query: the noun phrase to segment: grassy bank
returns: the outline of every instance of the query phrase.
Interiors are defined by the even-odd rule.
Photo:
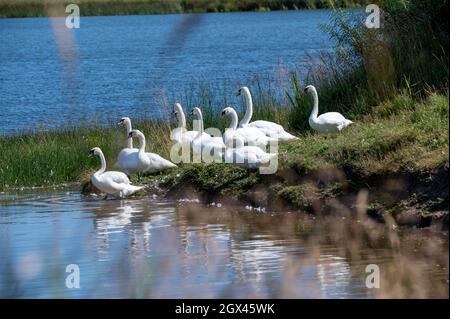
[[[385,211],[394,212],[405,210],[409,206],[419,209],[418,214],[426,215],[434,211],[448,209],[448,183],[442,182],[448,178],[449,155],[448,126],[449,102],[448,95],[432,94],[420,101],[415,101],[405,93],[375,107],[371,113],[360,118],[358,122],[340,134],[326,136],[314,133],[304,133],[300,140],[280,145],[279,169],[275,175],[260,175],[256,172],[225,164],[197,165],[186,165],[167,173],[147,178],[144,182],[151,183],[156,182],[171,194],[177,197],[200,197],[208,202],[233,200],[274,209],[286,210],[286,205],[318,212],[315,204],[320,203],[325,207],[327,202],[346,197],[350,198],[350,205],[354,204],[355,197],[361,189],[369,189],[371,207],[379,212]],[[438,180],[426,187],[439,174]]]
[[[188,13],[224,12],[247,11],[297,10],[343,7],[355,7],[365,5],[369,1],[361,0],[342,0],[338,1],[332,0],[266,0],[261,1],[253,0],[246,0],[242,1],[232,0],[221,1],[199,0],[85,0],[50,0],[46,1],[40,0],[0,0],[0,18],[27,17],[41,17],[57,15],[65,16],[64,7],[68,4],[74,3],[80,5],[80,12],[82,16],[132,15],[155,14]]]

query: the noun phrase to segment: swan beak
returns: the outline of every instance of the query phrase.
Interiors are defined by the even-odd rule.
[[[308,88],[307,87],[304,89],[304,93],[307,93],[308,92]]]
[[[91,149],[88,154],[88,157],[93,157],[94,155],[94,153]]]
[[[222,111],[220,115],[222,118],[225,116],[225,111]]]
[[[173,110],[171,113],[172,116],[175,117],[176,117],[178,112]]]
[[[132,138],[133,136],[133,132],[131,132],[128,134],[128,138]]]
[[[241,90],[239,90],[236,94],[236,96],[240,96],[241,94]]]

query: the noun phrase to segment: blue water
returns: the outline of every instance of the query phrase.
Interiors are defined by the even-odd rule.
[[[51,20],[46,18],[0,19],[0,104],[3,119],[0,133],[12,133],[18,130],[43,127],[56,127],[68,124],[81,124],[80,119],[92,120],[98,116],[101,124],[125,115],[135,118],[142,116],[163,116],[168,113],[167,106],[177,101],[194,103],[191,98],[198,95],[198,83],[202,82],[215,87],[233,103],[238,103],[233,94],[235,89],[242,84],[253,85],[255,76],[280,78],[283,70],[305,68],[309,57],[331,49],[331,42],[328,35],[321,30],[320,25],[329,21],[330,12],[325,10],[316,11],[256,13],[230,13],[216,14],[91,17],[81,17],[81,27],[77,29],[66,29],[63,17]]]

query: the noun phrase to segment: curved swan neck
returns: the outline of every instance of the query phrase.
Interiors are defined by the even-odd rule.
[[[95,175],[99,175],[105,172],[106,168],[106,160],[104,155],[102,151],[100,149],[98,152],[99,159],[100,157],[101,166],[99,170],[95,173]]]
[[[186,118],[182,108],[180,104],[176,103],[175,106],[177,113],[177,117],[179,125],[178,127],[181,128],[186,128]]]
[[[315,88],[313,88],[311,93],[313,100],[313,108],[311,113],[310,116],[311,119],[316,119],[318,116],[318,96],[317,92]]]
[[[248,124],[250,121],[252,117],[253,111],[253,104],[251,94],[248,88],[246,87],[245,86],[242,90],[243,92],[242,94],[244,95],[246,106],[246,111],[244,116],[239,123],[241,127]]]
[[[236,111],[234,109],[230,109],[230,113],[231,121],[230,126],[227,128],[234,130],[236,130],[238,125],[238,117]]]
[[[201,137],[204,131],[203,119],[202,112],[199,110],[197,110],[197,119],[199,128],[198,129],[198,133],[196,137],[197,138]]]
[[[127,136],[128,136],[132,129],[131,120],[129,119],[125,119],[125,124],[127,132]],[[133,141],[131,137],[128,137],[127,142],[127,148],[133,148]]]
[[[136,134],[139,140],[140,144],[139,149],[139,153],[145,153],[146,140],[144,134],[141,132],[137,132]]]

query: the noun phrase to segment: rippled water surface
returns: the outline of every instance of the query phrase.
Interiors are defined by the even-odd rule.
[[[185,201],[169,201],[153,198],[118,200],[105,200],[82,197],[77,191],[53,191],[48,194],[39,192],[1,193],[0,201],[0,297],[61,297],[65,298],[78,297],[90,298],[99,297],[199,298],[220,297],[240,298],[245,297],[323,298],[424,297],[448,298],[448,232],[397,228],[354,217],[315,217],[302,213],[274,214],[218,205],[206,205]],[[80,270],[80,289],[67,289],[66,284],[66,265],[77,264]],[[374,263],[380,268],[380,289],[366,289],[366,267]]]

